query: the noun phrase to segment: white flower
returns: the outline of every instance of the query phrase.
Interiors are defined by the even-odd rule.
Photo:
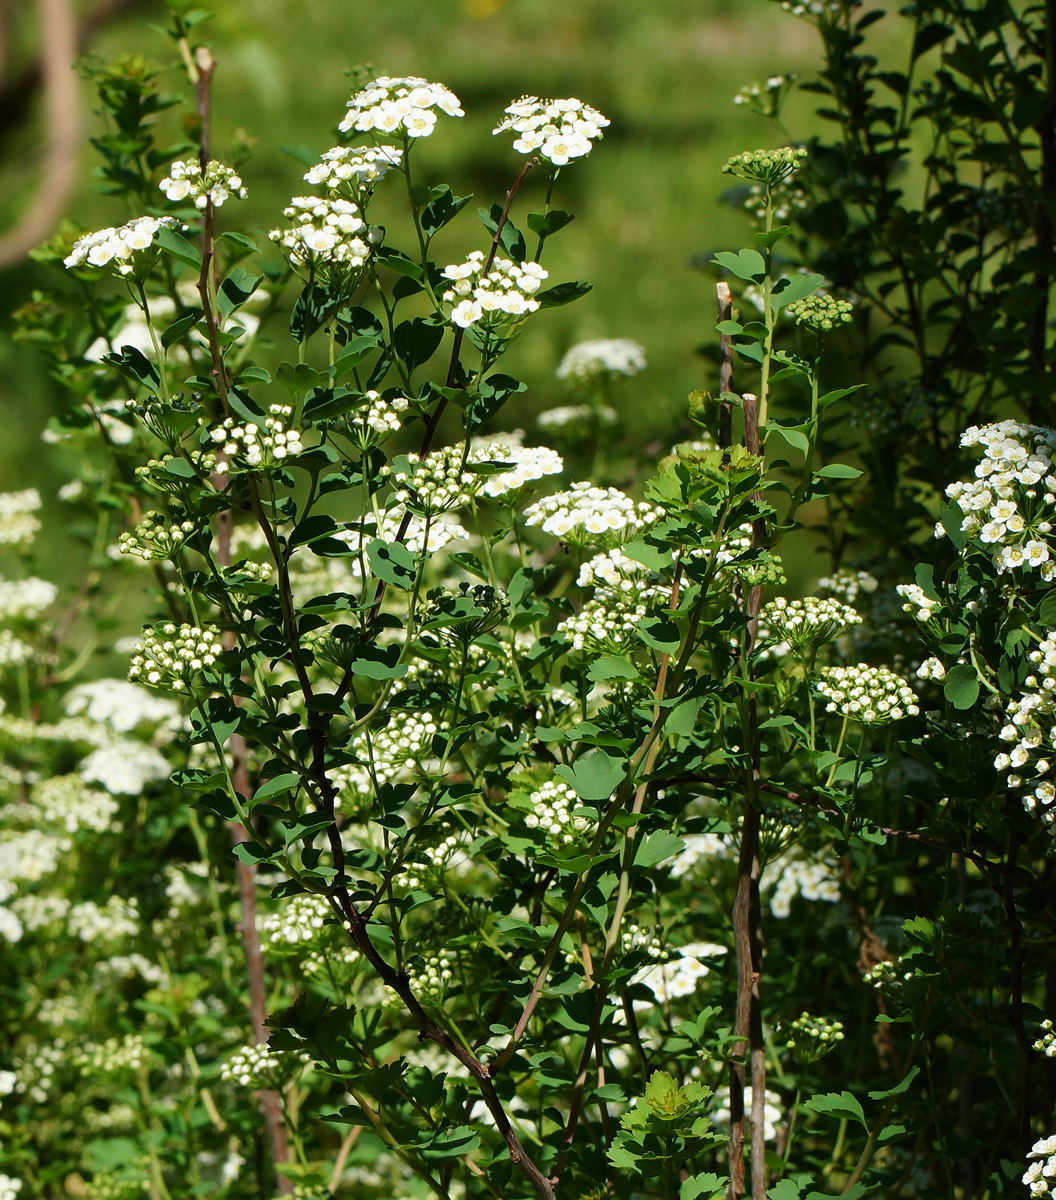
[[[345,105],[350,110],[338,127],[343,132],[359,131],[364,132],[401,133],[407,137],[422,137],[431,135],[437,119],[437,111],[456,118],[464,115],[457,96],[445,87],[418,77],[379,77],[355,94]]]
[[[84,236],[76,241],[69,256],[65,258],[64,265],[69,269],[86,264],[102,268],[116,259],[118,272],[123,275],[132,275],[134,268],[131,259],[137,253],[150,247],[159,229],[163,227],[174,227],[177,223],[174,218],[143,216],[132,220],[119,228],[109,228]]]
[[[594,141],[602,138],[602,130],[611,123],[601,113],[577,99],[543,99],[526,95],[506,108],[506,116],[493,131],[494,135],[511,130],[519,136],[513,142],[514,150],[524,154],[538,153],[556,167],[566,165],[570,160],[588,155]]]
[[[442,294],[443,303],[450,306],[449,319],[463,329],[475,324],[484,327],[510,326],[539,309],[539,301],[531,297],[548,274],[539,264],[528,262],[517,264],[503,257],[495,257],[485,272],[486,260],[483,252],[473,251],[464,262],[446,266],[441,274],[451,285]]]
[[[589,382],[600,377],[630,377],[645,369],[646,363],[643,347],[629,339],[602,339],[579,343],[566,352],[555,373],[559,379],[570,379]]]

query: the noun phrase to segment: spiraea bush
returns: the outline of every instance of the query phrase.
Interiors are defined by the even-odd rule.
[[[157,76],[140,61],[91,67],[106,125],[96,144],[119,225],[62,234],[37,253],[50,287],[19,313],[20,336],[47,352],[69,398],[48,437],[80,452],[82,469],[60,494],[90,554],[85,578],[69,595],[32,573],[41,499],[33,490],[0,495],[2,823],[0,830],[0,1197],[34,1197],[603,1197],[1016,1197],[1047,1193],[1053,1173],[1053,909],[1056,431],[1047,428],[1048,332],[1025,349],[1012,328],[951,374],[993,257],[1032,263],[1047,296],[1051,267],[1032,240],[1045,221],[986,227],[967,275],[957,225],[967,163],[988,162],[975,202],[992,216],[987,172],[1035,175],[1053,152],[1040,10],[913,4],[912,57],[943,56],[927,81],[885,73],[860,48],[879,15],[842,2],[783,6],[820,28],[844,143],[746,151],[725,165],[758,224],[745,249],[718,251],[717,377],[689,399],[684,425],[629,478],[612,478],[608,449],[635,443],[632,391],[649,349],[621,336],[574,347],[535,432],[508,427],[507,406],[526,386],[499,368],[508,346],[589,289],[544,267],[548,240],[568,227],[560,178],[604,151],[608,119],[580,99],[520,97],[492,121],[511,186],[479,211],[478,248],[448,252],[451,222],[472,226],[468,197],[419,173],[417,143],[475,115],[442,83],[387,75],[358,83],[333,146],[311,163],[270,231],[240,228],[238,202],[254,184],[254,163],[212,157],[212,63],[197,12],[172,2],[172,36],[197,116],[167,145]],[[926,220],[949,223],[908,262],[893,182],[910,136],[875,133],[891,114],[861,106],[881,84],[905,99],[900,118],[941,127]],[[984,104],[1023,162],[965,145],[953,135]],[[737,98],[773,121],[795,81],[777,76]],[[127,678],[98,677],[96,651],[125,657]],[[402,225],[374,216],[384,194],[407,201]],[[791,589],[812,549],[823,551],[806,595]],[[913,407],[937,378],[950,403]],[[1004,121],[1013,88],[1033,121]],[[932,83],[960,79],[948,108]]]

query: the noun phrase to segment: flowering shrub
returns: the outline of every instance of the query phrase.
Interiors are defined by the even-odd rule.
[[[881,583],[852,516],[863,482],[843,420],[856,388],[827,388],[826,346],[858,329],[860,308],[796,257],[790,189],[811,184],[804,147],[752,150],[729,161],[761,221],[750,248],[719,252],[719,388],[691,396],[682,433],[633,479],[608,474],[619,385],[647,367],[637,342],[609,338],[572,347],[556,374],[585,403],[553,405],[533,446],[503,413],[525,384],[496,369],[510,344],[587,290],[581,282],[551,282],[546,243],[570,221],[552,202],[559,175],[592,152],[609,121],[580,100],[516,100],[499,124],[526,158],[500,206],[481,210],[481,244],[458,263],[442,243],[469,199],[420,178],[416,144],[465,112],[450,89],[415,77],[380,77],[356,90],[337,129],[348,136],[304,176],[326,195],[294,198],[264,243],[220,225],[254,175],[212,161],[204,126],[197,161],[160,153],[151,80],[130,74],[146,176],[126,179],[129,200],[152,206],[158,186],[180,211],[54,244],[40,254],[64,275],[54,305],[88,305],[95,321],[42,339],[70,393],[61,428],[90,464],[63,501],[97,522],[92,574],[64,613],[54,586],[23,569],[39,526],[36,492],[0,494],[0,541],[18,578],[0,580],[0,801],[0,934],[19,970],[5,974],[0,1094],[0,1194],[177,1197],[590,1196],[812,1200],[829,1195],[1020,1195],[1047,1191],[1053,1157],[1041,1076],[1052,1056],[1050,848],[1054,820],[1051,543],[1053,430],[1009,419],[969,428],[963,449],[986,452],[972,480],[932,479],[939,538],[916,545],[917,569]],[[91,678],[68,632],[79,617],[109,631],[134,606],[147,622],[119,632],[128,678]],[[820,520],[830,553],[815,595],[794,596],[785,575],[805,523]],[[178,13],[172,29],[205,114],[214,64]],[[407,194],[406,223],[376,224],[375,197],[387,188]],[[846,4],[792,7],[819,22],[850,20]],[[545,173],[542,211],[521,213]],[[767,83],[770,116],[787,85]]]

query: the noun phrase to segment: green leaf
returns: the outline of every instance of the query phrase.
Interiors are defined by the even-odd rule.
[[[977,701],[980,690],[980,682],[975,668],[968,664],[958,664],[947,673],[943,689],[946,699],[958,710],[969,710]]]
[[[907,1072],[905,1076],[900,1082],[890,1089],[879,1091],[870,1091],[867,1096],[873,1100],[884,1100],[892,1096],[904,1093],[910,1086],[920,1071],[920,1067],[914,1066]]]
[[[399,663],[401,647],[398,643],[384,646],[370,645],[359,648],[351,667],[354,675],[379,680],[404,678],[410,667]]]
[[[775,424],[767,423],[765,439],[768,444],[771,439],[772,435],[778,435],[797,451],[805,454],[809,449],[809,441],[806,435],[799,430]]]
[[[426,236],[430,238],[452,220],[470,200],[472,196],[458,197],[454,196],[450,187],[446,183],[432,188],[429,202],[421,213],[421,223]]]
[[[623,759],[612,757],[599,748],[590,751],[582,756],[571,766],[560,765],[555,768],[557,774],[566,780],[580,798],[586,801],[607,800],[626,775],[626,765]]]
[[[784,1178],[772,1185],[767,1193],[767,1200],[797,1200],[800,1193],[800,1186],[789,1178]]]
[[[480,1136],[468,1126],[450,1127],[432,1135],[423,1135],[429,1139],[407,1148],[417,1151],[420,1156],[427,1161],[437,1161],[464,1156],[480,1146]]]
[[[683,839],[667,831],[658,831],[648,835],[635,846],[633,865],[640,868],[649,868],[674,856],[682,851],[686,844]]]
[[[806,274],[796,275],[791,278],[786,277],[778,280],[771,293],[771,305],[777,311],[794,301],[810,295],[826,281],[823,276],[816,274]]]
[[[167,226],[159,226],[154,236],[155,243],[171,257],[184,264],[191,267],[200,272],[202,265],[201,255],[196,247],[179,233]]]
[[[818,404],[819,412],[842,399],[848,395],[861,389],[866,385],[860,384],[849,387],[832,390],[819,397]]]
[[[680,646],[681,636],[677,625],[667,616],[647,618],[642,622],[635,631],[638,638],[648,646],[661,653],[675,654]]]
[[[814,472],[814,478],[852,479],[862,476],[862,471],[846,464],[838,463],[833,463],[823,466]]]
[[[446,326],[442,324],[436,324],[425,318],[416,318],[412,321],[405,321],[396,327],[393,336],[393,347],[402,361],[412,370],[428,361],[436,351],[444,337]]]
[[[583,281],[574,281],[560,284],[536,295],[535,299],[539,302],[541,309],[562,306],[576,300],[592,290],[593,285]]]
[[[792,227],[787,225],[782,225],[776,227],[769,231],[756,232],[753,236],[754,241],[759,245],[767,249],[771,248],[780,241],[783,240],[792,234]]]
[[[204,313],[201,309],[196,309],[175,321],[166,328],[162,334],[161,339],[162,346],[167,349],[182,338],[189,330],[195,326]]]
[[[736,253],[724,251],[717,253],[712,261],[728,270],[741,279],[752,282],[759,282],[766,274],[766,262],[758,251],[751,249],[744,249]]]
[[[411,553],[401,543],[389,543],[379,539],[374,539],[367,545],[367,553],[372,573],[387,583],[407,591],[413,586],[416,575],[415,561]]]
[[[967,534],[960,528],[965,514],[953,500],[948,504],[940,503],[938,507],[939,520],[948,538],[958,552],[962,551],[967,543]]]
[[[256,242],[248,236],[235,232],[225,232],[220,234],[218,240],[227,241],[243,249],[253,252],[257,252],[258,248]],[[315,161],[313,157],[313,163],[309,165],[314,165]]]
[[[804,1103],[803,1107],[820,1115],[826,1115],[841,1119],[853,1120],[867,1129],[868,1125],[861,1104],[852,1093],[845,1091],[838,1093],[816,1095]]]
[[[254,801],[260,801],[278,794],[293,790],[301,784],[301,775],[291,772],[273,777],[261,783],[254,793]]]
[[[587,675],[592,682],[599,682],[613,679],[630,680],[639,678],[639,673],[633,664],[624,659],[613,656],[604,656],[591,663]]]
[[[712,1173],[705,1173],[689,1177],[682,1182],[678,1200],[719,1200],[726,1195],[728,1181],[727,1177],[720,1177]],[[776,1200],[795,1200],[795,1196],[789,1193],[776,1197]],[[770,1196],[776,1195],[772,1189]],[[790,1182],[786,1180],[781,1183]]]
[[[541,237],[548,237],[563,228],[574,219],[574,215],[560,210],[552,210],[546,214],[532,213],[528,215],[526,222],[529,230]]]
[[[254,865],[264,861],[270,861],[273,852],[255,841],[246,841],[236,844],[232,850],[232,855],[240,861],[249,865]]]
[[[1043,598],[1037,609],[1037,621],[1047,629],[1056,629],[1056,588]]]

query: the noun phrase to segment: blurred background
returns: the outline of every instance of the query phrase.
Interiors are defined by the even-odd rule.
[[[787,141],[765,119],[731,102],[741,86],[786,71],[810,78],[820,59],[815,30],[768,0],[462,0],[220,0],[213,21],[197,29],[215,56],[214,154],[225,161],[249,154],[241,170],[251,196],[222,210],[220,225],[262,233],[276,223],[287,197],[305,191],[303,161],[332,146],[357,67],[388,74],[417,74],[446,83],[462,98],[466,118],[442,122],[417,153],[420,183],[449,182],[457,194],[474,193],[475,203],[437,240],[436,256],[453,262],[487,238],[471,212],[501,200],[524,160],[490,131],[509,102],[524,93],[581,97],[613,122],[593,154],[562,173],[554,203],[578,219],[546,248],[551,282],[584,278],[595,286],[584,299],[532,321],[504,368],[528,381],[528,391],[503,425],[531,426],[535,413],[569,399],[553,371],[568,346],[589,337],[630,337],[644,345],[649,366],[615,397],[634,446],[672,433],[692,388],[715,385],[712,369],[696,349],[714,341],[714,284],[690,260],[745,243],[752,228],[742,208],[720,201],[729,184],[720,167],[733,152]],[[158,124],[177,147],[190,99],[161,0],[0,0],[0,234],[6,231],[0,263],[0,491],[38,485],[46,506],[77,470],[59,448],[42,446],[40,434],[62,397],[33,348],[12,342],[10,314],[38,289],[65,285],[58,271],[28,259],[25,233],[47,237],[64,218],[83,231],[119,223],[132,214],[93,188],[91,136],[101,128],[90,86],[80,78],[50,111],[45,56],[65,9],[83,56],[137,55],[162,68],[162,81],[183,103],[162,114]],[[797,140],[815,129],[810,95],[792,95],[784,117]],[[530,176],[514,218],[540,206],[543,178]],[[48,156],[49,131],[63,121],[76,169],[69,169],[71,153]]]

